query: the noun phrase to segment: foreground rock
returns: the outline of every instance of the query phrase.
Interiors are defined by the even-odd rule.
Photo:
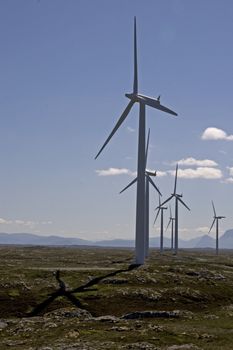
[[[167,350],[202,350],[199,347],[193,344],[184,344],[182,345],[173,345],[168,347]]]
[[[153,318],[178,318],[179,316],[179,314],[175,312],[171,311],[143,311],[139,312],[134,312],[126,314],[121,317],[123,319],[136,319]]]

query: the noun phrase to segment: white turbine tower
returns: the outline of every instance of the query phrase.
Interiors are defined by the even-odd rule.
[[[168,208],[161,205],[160,195],[159,198],[159,206],[155,209],[157,209],[157,213],[154,221],[154,225],[159,215],[159,213],[161,213],[160,220],[160,253],[163,253],[163,247],[164,249],[163,240],[163,225],[164,227],[163,220],[164,222],[163,218],[164,214],[163,212]]]
[[[151,184],[158,193],[160,197],[161,196],[162,196],[158,188],[155,184],[151,178],[151,176],[156,176],[156,171],[153,172],[146,170],[147,161],[149,144],[150,130],[149,128],[148,133],[147,142],[146,146],[145,163],[145,182],[146,180],[145,189],[145,227],[144,234],[145,252],[145,256],[148,257],[149,251],[149,185]],[[124,189],[120,191],[120,195],[122,193],[137,181],[137,177],[127,185]]]
[[[185,204],[183,200],[181,200],[182,196],[181,194],[177,194],[176,191],[177,179],[178,165],[177,163],[175,177],[174,191],[168,199],[161,204],[161,206],[162,206],[169,201],[174,197],[175,199],[175,234],[174,254],[177,254],[178,252],[178,202],[179,202],[185,206],[190,212],[190,208]]]
[[[171,251],[173,251],[174,247],[174,223],[175,219],[172,215],[171,207],[169,204],[170,214],[169,221],[165,231],[167,231],[168,228],[171,223]]]
[[[139,110],[138,153],[137,176],[137,192],[136,215],[136,255],[135,264],[143,264],[145,259],[144,229],[145,225],[145,111],[146,105],[176,116],[177,114],[171,110],[160,104],[160,98],[156,99],[144,95],[138,94],[138,79],[137,56],[137,48],[136,25],[136,18],[134,18],[134,75],[133,92],[129,94],[125,94],[126,97],[130,99],[130,101],[120,117],[112,131],[96,156],[95,159],[97,158],[113,136],[118,129],[124,121],[128,115],[134,103],[139,103]]]
[[[217,217],[216,212],[213,201],[212,200],[212,204],[214,215],[214,219],[210,228],[209,232],[210,234],[210,232],[213,227],[215,222],[216,222],[216,255],[218,255],[219,247],[219,222],[217,222],[221,219],[226,218],[225,216],[218,216]]]

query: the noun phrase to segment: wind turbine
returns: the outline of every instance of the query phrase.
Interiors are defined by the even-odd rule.
[[[164,202],[161,204],[162,206],[169,201],[174,197],[175,199],[175,241],[174,254],[177,254],[178,250],[178,205],[179,201],[184,206],[190,211],[190,208],[185,204],[183,200],[181,200],[182,196],[182,194],[178,194],[176,193],[177,179],[178,165],[177,163],[176,168],[175,179],[174,190],[170,197]]]
[[[145,252],[145,256],[148,257],[149,251],[149,185],[151,184],[155,189],[158,192],[159,196],[163,196],[162,195],[158,188],[155,184],[151,178],[151,176],[156,176],[156,171],[153,172],[151,171],[146,170],[147,161],[148,153],[149,142],[150,132],[150,128],[148,131],[147,144],[146,144],[145,165],[145,182],[146,180],[145,187],[145,225],[144,236]],[[120,191],[120,195],[122,193],[132,185],[138,180],[138,177],[137,177],[127,185],[124,189]]]
[[[138,93],[138,78],[137,55],[137,46],[136,23],[136,17],[134,17],[134,73],[133,92],[125,95],[130,101],[123,112],[112,131],[96,156],[95,159],[98,157],[115,133],[125,120],[134,104],[135,103],[139,103],[139,120],[138,143],[137,181],[137,189],[136,212],[136,255],[135,264],[143,264],[145,257],[144,231],[145,221],[145,113],[146,105],[167,113],[171,114],[176,116],[177,114],[171,110],[164,106],[160,104],[160,99],[155,99]]]
[[[173,217],[172,216],[171,206],[169,205],[170,212],[170,216],[168,224],[165,231],[167,231],[168,228],[171,223],[171,251],[173,251],[174,247],[174,224],[175,218]]]
[[[216,212],[213,201],[212,200],[212,204],[214,215],[214,219],[210,228],[209,232],[210,234],[210,232],[213,227],[215,222],[216,222],[216,255],[218,255],[219,245],[219,222],[218,224],[219,219],[227,218],[224,216],[218,216],[217,217]]]
[[[160,253],[163,253],[163,214],[164,210],[165,210],[168,208],[161,205],[160,195],[159,198],[159,206],[155,209],[157,209],[157,213],[154,221],[154,225],[159,215],[159,213],[161,213],[160,224],[161,225],[160,228]]]

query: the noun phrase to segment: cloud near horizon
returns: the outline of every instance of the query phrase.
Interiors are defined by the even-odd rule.
[[[52,223],[52,221],[44,221],[40,222],[29,220],[19,220],[21,219],[8,220],[1,218],[0,219],[0,225],[18,225],[32,228],[37,225],[51,225]]]
[[[182,159],[172,163],[174,165],[178,163],[179,165],[188,166],[208,167],[214,167],[218,165],[215,161],[207,159],[202,160],[198,160],[192,157],[187,157],[189,158]]]
[[[202,227],[198,227],[194,230],[197,232],[204,233],[208,233],[209,232],[209,228],[211,227],[203,226]]]
[[[220,140],[233,141],[233,135],[227,135],[227,134],[224,130],[217,128],[213,127],[209,127],[205,129],[201,137],[202,140]]]
[[[184,169],[178,169],[178,176],[179,178],[192,179],[199,179],[197,178],[206,179],[218,179],[222,178],[223,175],[221,170],[219,169],[214,168],[210,167],[198,167],[195,169],[190,168]],[[175,176],[175,171],[169,171],[171,175]]]

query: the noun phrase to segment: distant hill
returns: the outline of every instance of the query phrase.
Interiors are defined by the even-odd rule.
[[[82,245],[105,247],[134,247],[135,242],[132,240],[117,239],[111,240],[94,241],[86,240],[78,238],[64,237],[60,237],[55,235],[47,236],[41,236],[33,234],[27,233],[13,233],[9,234],[5,233],[0,233],[0,244],[5,245],[15,244],[16,245],[31,245],[54,246],[69,246],[73,245],[84,246]],[[179,240],[179,248],[215,248],[215,239],[207,235],[203,235],[203,236],[188,240]],[[219,247],[225,249],[233,249],[233,229],[229,229],[219,238]],[[160,243],[160,237],[154,237],[150,239],[150,247],[159,247]],[[170,247],[171,243],[169,238],[164,237],[164,247]]]
[[[65,245],[89,245],[93,244],[91,241],[85,240],[78,238],[70,238],[55,236],[56,235],[48,236],[41,236],[28,233],[11,233],[13,234],[0,233],[0,244],[11,244],[32,245],[58,245],[56,246]]]
[[[219,244],[220,248],[227,249],[232,249],[233,247],[233,229],[229,229],[231,230],[227,230],[224,234],[224,235],[220,237],[220,241]]]

